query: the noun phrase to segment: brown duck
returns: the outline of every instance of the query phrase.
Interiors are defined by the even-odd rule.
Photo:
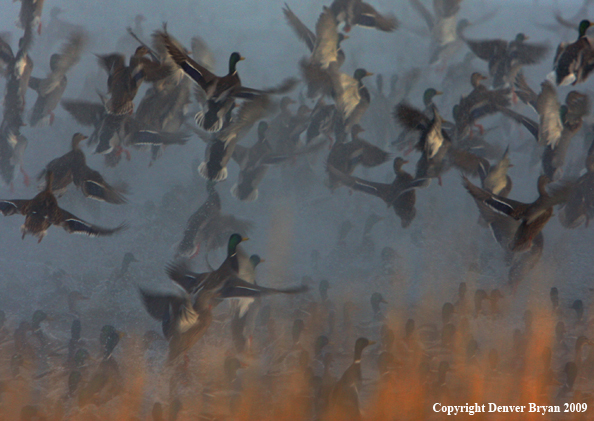
[[[79,188],[85,196],[89,198],[114,204],[122,204],[127,202],[123,195],[126,191],[125,186],[115,188],[108,184],[103,178],[100,173],[90,168],[86,164],[86,158],[84,153],[80,147],[80,143],[88,137],[80,133],[75,133],[72,138],[71,151],[64,155],[49,162],[44,170],[39,174],[38,179],[42,178],[49,172],[53,173],[52,191],[59,195],[64,192],[69,184],[73,183]]]
[[[53,178],[53,173],[50,171],[46,171],[46,185],[45,189],[30,200],[21,199],[13,200],[0,200],[0,211],[5,217],[19,213],[25,216],[25,221],[21,228],[22,238],[27,234],[31,234],[39,239],[39,243],[46,234],[48,228],[52,225],[56,225],[61,227],[69,233],[84,234],[90,236],[106,236],[111,235],[126,228],[127,224],[122,224],[117,227],[112,229],[99,227],[88,223],[59,207],[56,198],[52,192]]]
[[[402,166],[408,162],[400,157],[396,157],[393,165],[396,178],[391,184],[380,183],[368,181],[345,174],[330,165],[326,169],[343,184],[351,188],[377,197],[381,199],[386,203],[388,207],[393,207],[394,211],[401,219],[401,224],[404,229],[410,225],[416,214],[415,204],[416,200],[416,193],[414,188],[422,185],[425,180],[415,180],[413,176],[402,169]]]
[[[541,175],[538,180],[537,184],[539,195],[538,199],[531,203],[524,203],[509,199],[489,192],[474,185],[467,179],[463,176],[463,184],[470,194],[477,200],[485,204],[495,211],[509,216],[521,222],[515,233],[513,238],[509,245],[510,250],[513,252],[525,251],[531,248],[532,242],[538,233],[540,233],[553,214],[553,206],[567,201],[570,190],[569,185],[563,185],[553,190],[551,195],[547,192],[546,187],[550,182],[548,177]]]

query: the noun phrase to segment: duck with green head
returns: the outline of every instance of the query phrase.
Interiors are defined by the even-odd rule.
[[[572,43],[563,42],[558,46],[553,65],[553,70],[546,78],[558,86],[563,86],[571,84],[574,85],[585,81],[592,69],[588,59],[592,54],[592,47],[586,35],[587,30],[593,25],[589,20],[586,19],[581,21],[578,27],[578,37],[576,41]]]
[[[191,58],[179,47],[177,42],[165,31],[157,31],[155,35],[156,39],[165,46],[167,53],[171,58],[183,71],[190,78],[206,93],[206,102],[203,106],[203,110],[196,114],[196,122],[203,129],[212,132],[218,132],[230,121],[230,111],[234,108],[236,98],[250,99],[263,94],[283,94],[293,89],[297,82],[293,79],[286,79],[279,87],[263,90],[257,90],[241,86],[241,81],[237,73],[237,63],[245,59],[237,52],[233,52],[229,58],[228,74],[221,77],[217,76]]]
[[[226,259],[216,271],[204,273],[194,273],[189,268],[187,262],[178,262],[168,265],[166,269],[167,275],[183,289],[183,296],[150,292],[140,289],[144,305],[150,315],[161,322],[164,336],[169,340],[169,362],[173,361],[179,356],[187,351],[201,338],[208,328],[212,320],[212,309],[225,299],[234,298],[254,298],[262,295],[279,294],[292,294],[304,292],[306,289],[299,287],[283,289],[272,289],[253,284],[239,278],[240,264],[238,245],[248,239],[235,232],[229,239]],[[247,264],[253,265],[251,260],[247,259]]]

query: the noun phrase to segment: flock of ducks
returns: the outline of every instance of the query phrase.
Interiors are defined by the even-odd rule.
[[[71,288],[72,275],[53,269],[45,278],[56,287],[39,310],[17,324],[14,316],[0,310],[0,418],[27,420],[150,420],[297,419],[309,420],[434,419],[433,404],[458,405],[467,403],[528,404],[594,403],[594,324],[587,317],[588,301],[579,296],[562,303],[571,293],[560,282],[549,290],[550,308],[524,309],[520,329],[503,328],[512,346],[505,348],[502,336],[487,338],[484,332],[502,324],[511,305],[518,305],[518,291],[534,272],[544,253],[546,228],[556,209],[564,230],[587,226],[594,215],[594,142],[588,91],[571,89],[562,101],[557,90],[585,83],[594,68],[594,47],[588,34],[589,20],[570,22],[557,13],[555,25],[543,24],[551,32],[568,26],[578,33],[574,41],[560,43],[553,58],[548,42],[531,42],[526,32],[509,39],[475,39],[467,33],[495,17],[496,11],[474,20],[460,19],[463,2],[458,0],[408,1],[427,28],[414,28],[360,0],[336,0],[322,9],[312,31],[287,3],[277,11],[305,47],[306,56],[293,58],[298,76],[276,80],[263,89],[244,86],[240,78],[244,58],[238,51],[229,55],[227,75],[214,73],[214,55],[202,38],[192,37],[189,50],[165,24],[146,38],[140,14],[117,46],[126,51],[95,55],[100,69],[107,76],[106,85],[97,89],[98,100],[64,98],[70,75],[88,48],[91,38],[82,26],[60,20],[61,9],[53,8],[45,36],[42,24],[44,0],[22,0],[17,25],[23,33],[14,50],[8,33],[0,33],[0,72],[6,81],[0,130],[0,177],[12,194],[19,171],[27,188],[30,180],[23,167],[28,133],[55,125],[55,113],[61,106],[78,127],[65,154],[57,147],[37,176],[39,192],[31,199],[0,199],[1,214],[25,216],[21,231],[42,241],[52,224],[74,234],[117,239],[144,228],[124,222],[110,229],[83,220],[61,206],[71,183],[87,199],[128,207],[131,192],[127,182],[108,182],[100,172],[87,166],[87,151],[103,157],[108,180],[138,151],[149,152],[151,166],[171,148],[192,149],[192,137],[205,142],[204,158],[194,166],[193,187],[165,194],[160,216],[151,201],[146,209],[156,226],[173,217],[168,205],[178,205],[187,221],[183,230],[171,229],[177,239],[164,271],[171,282],[147,284],[134,277],[135,255],[129,251],[101,288],[81,281]],[[470,263],[452,299],[440,295],[435,310],[424,314],[395,308],[387,290],[402,281],[403,257],[391,246],[375,249],[374,226],[392,218],[394,231],[409,230],[412,244],[423,249],[427,236],[418,228],[417,198],[434,189],[455,189],[443,179],[447,172],[460,172],[462,187],[476,204],[465,225],[476,225],[477,237],[489,229],[502,253],[491,253],[488,264]],[[264,259],[243,249],[255,223],[238,213],[224,213],[220,187],[239,170],[229,193],[238,202],[269,202],[273,194],[270,169],[278,166],[284,190],[304,200],[320,181],[327,196],[364,203],[381,202],[389,209],[383,216],[357,208],[357,217],[365,221],[360,246],[353,251],[350,219],[340,223],[336,246],[326,258],[313,248],[302,282],[271,286],[257,274]],[[371,65],[349,69],[349,36],[358,37],[358,26],[374,30],[378,38],[405,29],[428,39],[427,69],[416,68],[393,76],[387,85],[380,73],[371,84]],[[522,145],[532,162],[527,169],[536,179],[536,200],[520,202],[509,173],[522,136],[534,138]],[[36,78],[30,53],[36,38],[63,41],[58,53],[50,55],[48,76]],[[356,261],[375,264],[360,277],[369,298],[340,300],[339,290],[359,276],[353,269]],[[486,271],[489,264],[504,269],[506,279],[493,289],[471,288],[471,275]],[[422,107],[411,94],[424,72],[443,75],[443,87],[422,86]],[[572,140],[584,134],[581,161],[565,165]],[[507,128],[509,140],[501,148],[481,122]],[[115,300],[130,293],[147,311],[123,310]],[[127,334],[126,321],[152,326],[139,339]],[[552,73],[536,76],[528,69],[551,58]],[[191,194],[203,201],[194,213],[178,198]],[[99,309],[85,311],[85,303],[93,300],[84,290],[101,295]],[[227,255],[218,267],[212,267],[208,256],[222,249]],[[587,412],[578,411],[563,419],[591,419]],[[192,262],[203,258],[206,270],[195,273]],[[25,103],[29,87],[37,97],[31,108]],[[453,100],[451,110],[442,105],[441,96]],[[408,157],[416,159],[415,170],[407,171]]]

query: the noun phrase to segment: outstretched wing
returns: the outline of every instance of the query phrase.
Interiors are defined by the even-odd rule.
[[[292,28],[296,34],[298,38],[302,40],[307,46],[312,53],[316,42],[316,36],[310,29],[306,27],[303,23],[292,11],[286,3],[283,8],[283,12],[288,23]]]
[[[23,214],[25,213],[26,206],[29,204],[30,200],[0,200],[0,212],[5,216],[10,216],[18,213]]]
[[[69,233],[82,234],[93,237],[104,236],[109,236],[128,228],[128,225],[124,223],[114,228],[104,228],[89,223],[62,209],[58,209],[60,210],[58,217],[51,218],[50,222],[61,227]]]
[[[75,172],[74,183],[80,188],[85,197],[114,204],[123,204],[127,202],[123,195],[127,192],[125,184],[118,188],[115,188],[106,182],[98,171],[93,170],[86,165],[76,173]]]
[[[265,295],[280,294],[294,294],[303,293],[308,291],[308,287],[304,285],[284,289],[268,288],[253,284],[239,278],[232,278],[227,280],[219,290],[218,295],[222,298],[235,298],[256,297]]]
[[[168,54],[175,63],[194,81],[206,91],[207,86],[216,76],[204,67],[197,63],[178,47],[178,43],[176,43],[166,31],[157,31],[154,37],[164,44]]]

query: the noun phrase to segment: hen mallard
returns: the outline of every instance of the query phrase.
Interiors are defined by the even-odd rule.
[[[342,183],[352,189],[375,196],[383,200],[388,207],[393,207],[394,211],[401,219],[401,224],[403,228],[409,227],[416,214],[415,204],[416,200],[416,191],[413,189],[423,182],[415,179],[414,181],[414,177],[402,169],[402,166],[408,162],[399,157],[395,157],[393,166],[396,177],[392,184],[387,184],[368,181],[355,177],[350,176],[341,172],[328,164],[328,171]]]
[[[371,168],[387,162],[390,157],[389,153],[373,145],[359,137],[359,134],[365,130],[357,124],[352,127],[351,133],[352,141],[344,143],[337,142],[333,145],[327,160],[328,166],[333,168],[346,175],[351,175],[354,171],[357,165],[360,164],[367,168]],[[329,172],[329,186],[332,191],[340,185],[339,181],[333,176],[332,172]]]
[[[80,188],[83,194],[89,198],[114,204],[122,204],[127,202],[123,195],[127,192],[126,186],[122,185],[117,187],[113,187],[104,180],[100,173],[90,168],[86,164],[86,158],[84,153],[80,147],[80,143],[88,138],[80,133],[73,134],[71,145],[71,151],[64,155],[49,162],[44,170],[39,174],[38,179],[43,178],[47,172],[53,172],[53,177],[52,192],[59,196],[64,192],[70,183],[74,183],[76,187]]]
[[[357,338],[355,345],[354,359],[352,363],[337,382],[332,390],[330,398],[330,409],[333,416],[339,415],[338,418],[344,420],[361,420],[361,414],[359,404],[359,391],[363,384],[363,380],[361,368],[361,362],[363,350],[369,346],[376,343],[365,338]]]
[[[545,44],[533,43],[525,43],[528,38],[524,33],[518,33],[513,41],[507,41],[499,39],[477,40],[465,40],[471,51],[482,60],[487,61],[489,69],[489,75],[493,78],[492,87],[496,89],[508,86],[513,83],[517,74],[523,66],[536,64],[543,60],[550,48]]]
[[[52,124],[54,117],[53,110],[57,107],[66,88],[67,84],[66,74],[79,60],[86,43],[86,36],[81,32],[71,34],[68,41],[63,45],[59,54],[53,54],[50,58],[50,73],[43,79],[32,77],[29,80],[29,87],[38,92],[38,97],[33,107],[30,119],[31,126],[34,127],[43,119],[49,115],[50,117],[49,123]]]
[[[335,63],[337,68],[341,67],[345,60],[345,55],[340,45],[342,41],[349,37],[338,31],[338,23],[330,10],[326,6],[320,15],[316,24],[315,34],[308,29],[286,5],[283,11],[288,23],[294,30],[300,39],[304,41],[311,52],[311,56],[307,58],[303,58],[299,63],[302,74],[308,86],[307,97],[314,98],[320,95],[331,95],[332,91],[332,82],[328,69],[331,63]]]
[[[562,225],[566,228],[576,228],[585,222],[587,228],[590,220],[594,215],[594,141],[589,149],[586,161],[586,173],[581,176],[575,183],[567,202],[559,214],[559,219]]]
[[[525,251],[531,248],[534,239],[542,230],[553,214],[553,207],[558,204],[565,202],[568,198],[570,190],[570,186],[566,184],[552,190],[551,195],[545,188],[550,182],[547,176],[541,175],[538,180],[538,186],[539,198],[535,201],[531,203],[522,203],[492,193],[478,187],[473,184],[463,176],[463,185],[474,198],[488,206],[495,211],[501,213],[521,222],[515,233],[513,238],[509,245],[509,249],[513,252]]]
[[[226,179],[228,172],[226,167],[229,161],[232,157],[237,143],[251,128],[256,122],[264,117],[270,108],[270,100],[267,95],[261,95],[253,100],[244,102],[237,113],[232,119],[230,124],[215,136],[213,140],[208,146],[206,152],[206,160],[200,164],[198,169],[201,176],[208,180],[217,181],[222,181]]]
[[[46,234],[47,229],[52,225],[58,225],[69,233],[84,234],[90,236],[109,236],[126,228],[127,224],[122,224],[115,228],[104,228],[90,224],[59,207],[56,198],[52,192],[53,178],[53,173],[50,171],[46,171],[46,185],[45,189],[30,200],[21,199],[17,200],[0,200],[0,211],[5,217],[19,213],[25,216],[25,221],[21,228],[22,238],[27,234],[31,234],[38,238],[39,243]]]
[[[191,258],[199,253],[201,246],[205,248],[207,252],[223,247],[229,235],[235,232],[241,232],[246,233],[252,228],[252,223],[248,221],[236,218],[232,215],[222,214],[222,209],[220,197],[215,188],[215,183],[208,181],[207,186],[208,198],[189,218],[181,241],[178,245],[176,251],[176,258],[179,257]]]
[[[338,112],[338,117],[335,121],[335,129],[336,141],[340,142],[344,140],[355,124],[358,124],[368,108],[371,101],[370,93],[363,83],[363,78],[374,75],[363,68],[356,69],[354,73],[353,77],[341,72],[333,64],[330,69],[333,87],[333,96]]]

